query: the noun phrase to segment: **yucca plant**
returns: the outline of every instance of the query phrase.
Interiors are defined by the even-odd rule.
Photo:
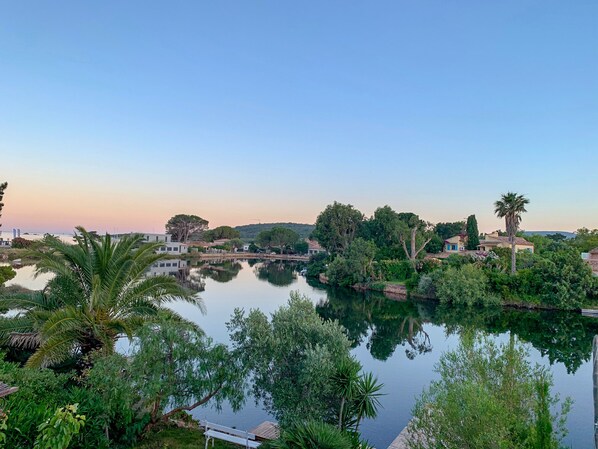
[[[13,317],[0,319],[0,340],[3,344],[15,346],[34,351],[26,364],[31,367],[43,367],[62,363],[74,357],[81,360],[93,350],[108,354],[113,353],[117,339],[124,336],[132,339],[135,333],[146,321],[157,319],[165,314],[172,316],[177,314],[164,307],[166,303],[178,300],[184,300],[197,306],[203,310],[201,299],[177,283],[175,278],[167,276],[146,277],[146,273],[152,265],[165,257],[155,252],[161,243],[145,244],[141,235],[132,234],[115,241],[107,234],[101,238],[79,226],[75,235],[76,245],[69,245],[50,235],[32,254],[39,260],[36,267],[36,274],[51,273],[55,275],[43,291],[25,295],[16,295],[0,298],[0,309],[7,309],[14,312]]]

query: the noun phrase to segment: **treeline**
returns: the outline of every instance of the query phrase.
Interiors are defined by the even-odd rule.
[[[260,233],[264,231],[269,231],[275,227],[280,227],[289,229],[297,233],[300,239],[308,238],[314,230],[315,226],[310,224],[294,223],[289,222],[285,223],[270,223],[252,224],[237,226],[233,228],[240,232],[240,238],[247,241],[255,240]]]
[[[580,253],[598,244],[598,231],[580,230],[574,239],[567,239],[557,234],[548,236],[535,235],[527,238],[537,247],[534,253],[522,252],[515,254],[515,248],[497,248],[493,251],[453,255],[444,260],[424,256],[442,251],[444,240],[458,234],[466,234],[470,249],[479,244],[479,233],[474,214],[466,222],[440,223],[434,225],[409,212],[397,212],[388,206],[378,208],[369,219],[352,206],[335,202],[327,207],[318,217],[313,235],[328,251],[328,255],[313,256],[308,267],[308,275],[315,276],[324,273],[332,285],[347,286],[366,284],[375,289],[379,283],[403,283],[410,293],[438,299],[443,302],[471,305],[486,305],[506,303],[528,304],[563,309],[574,309],[598,299],[598,278],[594,277],[588,264],[583,261]],[[511,231],[519,236],[516,225]]]

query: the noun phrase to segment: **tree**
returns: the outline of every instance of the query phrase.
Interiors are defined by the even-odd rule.
[[[508,448],[528,448],[557,449],[565,432],[564,419],[569,409],[569,399],[563,402],[560,414],[553,413],[559,400],[550,394],[551,378],[550,372],[541,367],[534,367],[526,360],[527,350],[512,337],[508,343],[497,345],[487,338],[465,335],[459,347],[454,351],[443,354],[435,368],[440,377],[421,395],[414,408],[407,445],[411,449],[426,449],[441,446],[447,449]]]
[[[241,309],[236,309],[231,321],[227,324],[233,346],[252,375],[253,383],[253,392],[256,399],[262,401],[266,410],[277,418],[284,427],[298,417],[304,421],[313,420],[337,422],[340,403],[333,377],[338,366],[349,357],[350,343],[343,328],[336,322],[325,322],[318,315],[309,299],[293,292],[287,306],[283,306],[273,313],[270,320],[260,310],[253,310],[247,315]]]
[[[272,229],[260,232],[255,240],[261,247],[279,248],[282,255],[286,247],[294,245],[299,239],[299,235],[294,231],[290,229],[282,227],[273,227]]]
[[[206,230],[209,222],[198,216],[194,215],[178,214],[169,219],[165,226],[167,234],[171,234],[173,240],[176,241],[186,243],[192,234],[194,234],[198,237]]]
[[[299,235],[294,231],[290,229],[282,227],[273,227],[270,232],[270,245],[276,247],[280,248],[282,255],[286,247],[294,245],[299,239]]]
[[[598,248],[598,229],[589,230],[588,228],[582,228],[577,230],[575,238],[572,240],[572,244],[581,252],[588,252],[595,248]]]
[[[461,233],[465,230],[465,222],[461,221],[456,222],[436,223],[434,230],[437,235],[444,241],[445,240]]]
[[[509,193],[501,195],[501,199],[495,202],[495,214],[500,218],[505,218],[506,230],[508,236],[511,243],[511,273],[515,275],[516,269],[516,236],[521,220],[521,215],[527,211],[525,207],[529,202],[529,200],[523,196],[512,192],[507,192]]]
[[[8,185],[7,181],[3,183],[0,183],[0,219],[2,215],[2,210],[4,205],[2,201],[3,199],[4,193]],[[0,222],[0,226],[1,228],[1,224]]]
[[[338,255],[329,265],[327,272],[330,283],[343,286],[350,286],[355,284],[368,282],[374,278],[374,257],[376,253],[376,245],[359,237],[352,241],[343,255]]]
[[[354,209],[352,205],[345,205],[335,201],[332,205],[328,205],[324,211],[319,214],[313,235],[322,246],[330,253],[334,255],[344,252],[355,237],[363,221],[364,217],[360,211]]]
[[[0,339],[11,345],[35,350],[27,362],[30,367],[49,366],[64,362],[72,358],[81,358],[95,350],[107,354],[113,353],[116,340],[123,335],[132,339],[138,329],[148,320],[159,320],[163,316],[176,316],[175,312],[163,307],[165,303],[180,299],[202,308],[202,302],[194,293],[180,286],[174,277],[164,276],[145,277],[145,273],[151,266],[166,256],[154,253],[163,243],[143,244],[143,235],[128,235],[115,242],[108,234],[96,240],[84,228],[78,227],[75,236],[76,245],[66,244],[52,237],[45,240],[44,247],[36,249],[33,254],[39,261],[36,267],[36,274],[51,273],[56,275],[42,292],[9,296],[0,299],[0,308],[16,311],[14,316],[0,321]]]
[[[156,324],[149,324],[140,329],[134,342],[131,356],[126,358],[119,353],[107,358],[96,360],[85,381],[99,391],[105,391],[107,396],[121,385],[130,390],[129,394],[137,397],[131,407],[140,412],[149,411],[149,423],[146,430],[160,423],[166,422],[172,417],[181,412],[190,411],[209,402],[219,409],[225,401],[236,411],[243,405],[246,387],[246,371],[238,356],[234,354],[223,344],[215,344],[195,324],[172,320],[166,320]]]
[[[205,241],[213,242],[214,240],[227,239],[240,239],[240,232],[236,229],[229,226],[220,226],[213,229],[205,231],[203,237]]]
[[[411,213],[400,213],[399,217],[401,221],[401,225],[398,231],[399,239],[403,247],[406,256],[412,263],[415,269],[418,255],[423,251],[426,246],[433,238],[432,225],[420,219],[418,215]],[[408,242],[410,249],[406,246]]]
[[[294,245],[293,249],[295,253],[303,255],[308,253],[309,247],[307,241],[303,240],[298,240]]]
[[[373,217],[363,222],[359,234],[364,239],[373,241],[377,247],[377,259],[396,259],[404,257],[403,252],[399,238],[398,230],[401,225],[401,221],[398,213],[393,210],[390,206],[385,206],[377,209],[374,213]]]
[[[466,250],[476,250],[480,244],[479,237],[479,233],[477,221],[475,215],[470,215],[467,219],[467,225],[466,229],[467,235],[467,243]]]

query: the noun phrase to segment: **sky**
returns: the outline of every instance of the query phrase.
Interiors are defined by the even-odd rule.
[[[422,1],[402,0],[366,2],[328,1],[118,1],[86,2],[52,1],[0,2],[0,180],[9,181],[2,220],[4,230],[68,232],[78,225],[105,232],[145,231],[161,232],[167,219],[178,212],[199,215],[213,226],[282,221],[314,223],[319,212],[334,201],[352,204],[368,216],[386,203],[398,211],[412,211],[431,222],[460,220],[475,213],[482,232],[505,227],[493,214],[493,202],[509,190],[524,194],[531,200],[521,226],[528,230],[574,230],[583,226],[598,229],[598,1]]]

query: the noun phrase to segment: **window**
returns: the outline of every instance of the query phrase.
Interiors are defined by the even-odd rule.
[[[178,252],[179,248],[177,247],[173,247],[173,250],[176,252]]]
[[[172,251],[172,247],[168,247],[167,249],[168,251]]]
[[[164,267],[165,265],[165,263],[160,263],[160,267]]]

